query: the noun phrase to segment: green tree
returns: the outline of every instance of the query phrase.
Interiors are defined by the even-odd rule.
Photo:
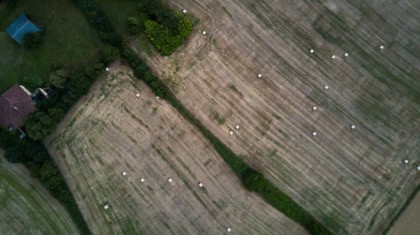
[[[135,35],[144,31],[144,22],[146,18],[143,14],[140,14],[134,17],[130,17],[127,19],[128,33],[131,35]]]
[[[6,146],[5,150],[5,154],[4,156],[9,162],[16,163],[24,163],[30,161],[31,159],[26,157],[26,156],[23,149],[18,145],[13,145],[9,146]]]
[[[33,91],[37,88],[41,87],[42,86],[44,82],[42,78],[38,75],[34,74],[30,75],[24,76],[20,79],[19,80],[19,84],[24,86],[31,91]]]
[[[190,20],[186,17],[178,15],[179,20],[178,21],[178,29],[176,33],[172,32],[169,28],[164,25],[152,20],[145,20],[145,33],[148,38],[152,44],[162,55],[167,56],[175,52],[178,47],[182,45],[182,44],[188,37],[192,31],[192,24]]]
[[[266,180],[263,175],[259,172],[251,168],[248,168],[242,172],[241,175],[242,182],[245,187],[246,188],[251,191],[257,191],[257,192],[261,191],[265,191],[266,181]]]
[[[41,45],[43,37],[43,32],[37,32],[33,33],[28,33],[23,36],[23,45],[25,49],[33,49],[37,48]]]
[[[67,82],[67,77],[66,73],[62,68],[51,73],[49,78],[48,81],[49,84],[57,88],[63,89],[65,86],[66,80]]]
[[[56,125],[56,123],[49,115],[44,112],[36,112],[30,116],[26,122],[26,123],[25,127],[29,137],[33,140],[38,141],[44,139],[47,135],[51,134],[54,129]]]
[[[26,141],[24,145],[25,145],[24,154],[28,157],[26,158],[31,159],[36,163],[40,163],[45,162],[48,158],[49,160],[49,155],[47,151],[44,146],[40,143],[38,142],[34,142],[29,140],[27,141]]]
[[[101,56],[101,59],[103,63],[108,64],[116,60],[120,57],[120,52],[118,48],[108,45],[106,45],[102,47],[100,52]]]
[[[56,107],[55,107],[48,109],[48,114],[50,118],[55,122],[53,123],[57,123],[63,119],[65,114],[64,110],[61,109]]]

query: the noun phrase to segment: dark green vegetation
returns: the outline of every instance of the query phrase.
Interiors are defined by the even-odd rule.
[[[108,14],[113,25],[120,34],[125,35],[136,35],[136,37],[141,38],[146,37],[153,46],[164,56],[170,55],[180,47],[188,37],[192,31],[192,21],[188,16],[175,13],[175,12],[160,1],[146,0],[125,0],[120,3],[120,2],[105,0],[94,0],[103,7],[107,14]],[[149,44],[143,41],[142,44]],[[120,13],[124,11],[124,15]]]
[[[26,129],[29,136],[32,140],[40,141],[53,132],[58,124],[63,118],[65,113],[84,95],[88,92],[90,87],[95,80],[105,69],[104,64],[97,62],[86,67],[75,74],[65,83],[63,89],[57,89],[53,95],[48,99],[40,103],[38,107],[38,111],[30,116],[26,122]]]
[[[307,212],[297,204],[289,197],[280,191],[260,173],[250,167],[237,155],[206,128],[175,96],[162,80],[157,78],[148,67],[146,63],[141,59],[126,45],[121,44],[120,46],[123,56],[134,71],[136,77],[143,80],[152,90],[156,95],[165,99],[186,119],[197,128],[198,128],[214,147],[218,153],[230,167],[242,180],[247,189],[257,192],[263,198],[271,205],[304,227],[312,234],[331,234],[331,232],[318,222]],[[86,9],[84,12],[91,23],[97,29],[99,34],[103,34],[103,27],[98,27],[94,22],[106,22],[106,27],[110,33],[118,34],[116,31],[112,31],[112,26],[109,20],[101,18],[105,16],[101,10],[94,6],[93,2],[90,3],[86,0],[78,0],[78,5],[82,7],[88,6],[91,12],[101,12],[95,15],[100,19],[89,18],[96,14],[90,14]],[[107,43],[107,37],[100,37]],[[159,22],[165,22],[165,19],[160,19]]]
[[[49,86],[54,89],[50,94],[50,98],[38,104],[38,111],[30,116],[26,123],[26,129],[30,139],[19,140],[18,133],[10,133],[4,130],[0,130],[0,146],[5,149],[5,158],[11,162],[22,163],[29,169],[32,176],[40,180],[41,182],[55,198],[64,205],[82,234],[87,234],[91,233],[64,179],[55,165],[41,141],[54,130],[65,114],[82,95],[86,94],[92,83],[104,69],[102,62],[114,61],[119,55],[118,50],[109,45],[103,46],[77,9],[67,0],[52,1],[48,0],[39,2],[35,1],[19,2],[15,5],[9,4],[6,9],[0,11],[0,28],[2,32],[19,13],[24,12],[46,32],[42,43],[38,48],[24,49],[16,43],[5,33],[0,34],[0,51],[3,58],[0,62],[0,72],[8,79],[2,79],[0,86],[1,92],[17,81],[27,86],[31,90],[42,85]],[[102,26],[102,22],[91,22],[103,32],[100,37],[104,41],[116,44],[121,43],[112,35],[107,33],[107,28]],[[89,65],[75,71],[74,67],[78,67],[89,61]],[[101,57],[96,59],[99,50]]]
[[[35,142],[29,139],[19,140],[17,133],[11,133],[3,129],[0,129],[0,147],[5,148],[5,158],[10,162],[24,164],[29,170],[32,176],[40,180],[40,181],[47,189],[66,209],[82,234],[90,234],[90,231],[86,224],[70,191],[58,169],[50,157],[46,149],[41,142]]]
[[[24,35],[23,40],[23,45],[25,49],[32,49],[39,48],[41,45],[44,34],[43,32],[36,32],[34,33],[29,33]]]
[[[69,0],[45,0],[41,1],[18,1],[14,4],[7,4],[5,8],[0,11],[0,73],[3,77],[0,80],[0,92],[4,91],[19,80],[23,76],[34,74],[41,76],[45,80],[47,79],[51,71],[58,67],[62,67],[71,70],[76,67],[87,62],[94,57],[97,51],[99,41],[94,31],[91,30],[83,17],[75,6],[73,6]],[[43,30],[45,34],[39,48],[28,50],[25,49],[10,38],[4,31],[15,18],[23,12],[36,24]]]
[[[42,78],[38,75],[34,74],[30,75],[27,75],[20,78],[18,82],[21,85],[23,85],[32,92],[37,88],[42,86],[44,82]]]
[[[180,14],[176,14],[164,4],[160,1],[146,0],[139,1],[140,12],[138,16],[128,18],[129,20],[130,32],[135,33],[142,32],[142,29],[153,45],[162,55],[167,56],[173,53],[188,37],[192,30],[192,24],[189,18]]]
[[[163,55],[167,56],[175,52],[178,47],[187,39],[189,35],[192,31],[192,24],[190,20],[186,17],[178,15],[178,23],[177,28],[178,28],[176,33],[172,33],[171,30],[163,25],[151,20],[145,20],[145,33],[151,42],[158,51]]]
[[[92,65],[87,66],[71,76],[71,78],[64,83],[62,89],[57,89],[51,95],[49,99],[45,100],[38,105],[38,111],[31,115],[26,123],[26,129],[30,139],[19,140],[17,133],[14,134],[0,128],[0,147],[5,148],[5,156],[8,161],[15,163],[23,163],[30,171],[32,176],[40,180],[42,184],[46,187],[55,198],[63,204],[75,222],[82,234],[90,234],[90,231],[80,212],[74,199],[59,170],[55,165],[41,141],[49,134],[53,132],[60,121],[80,97],[87,93],[90,87],[94,81],[105,69],[104,65],[98,61]]]
[[[93,0],[97,5],[101,6],[106,14],[110,20],[113,26],[118,33],[125,35],[128,31],[129,26],[127,17],[137,15],[139,10],[138,11],[137,0],[117,0],[119,1],[111,0]]]

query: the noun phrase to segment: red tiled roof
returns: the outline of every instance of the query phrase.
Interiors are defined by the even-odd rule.
[[[19,85],[15,85],[8,90],[0,97],[0,125],[4,127],[4,128],[15,127],[15,128],[23,126],[24,122],[30,113],[34,112],[36,109],[31,96],[26,93]]]

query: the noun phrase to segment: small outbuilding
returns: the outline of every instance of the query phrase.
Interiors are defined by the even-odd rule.
[[[32,33],[40,32],[42,30],[41,29],[29,20],[24,13],[21,13],[10,25],[6,30],[10,37],[15,40],[18,44],[22,45],[23,43],[23,38],[25,34]]]

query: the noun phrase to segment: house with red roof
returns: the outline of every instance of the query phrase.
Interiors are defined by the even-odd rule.
[[[23,126],[25,121],[30,114],[36,111],[35,103],[33,102],[31,94],[24,86],[15,85],[1,95],[0,100],[0,126],[9,129],[19,128]]]

